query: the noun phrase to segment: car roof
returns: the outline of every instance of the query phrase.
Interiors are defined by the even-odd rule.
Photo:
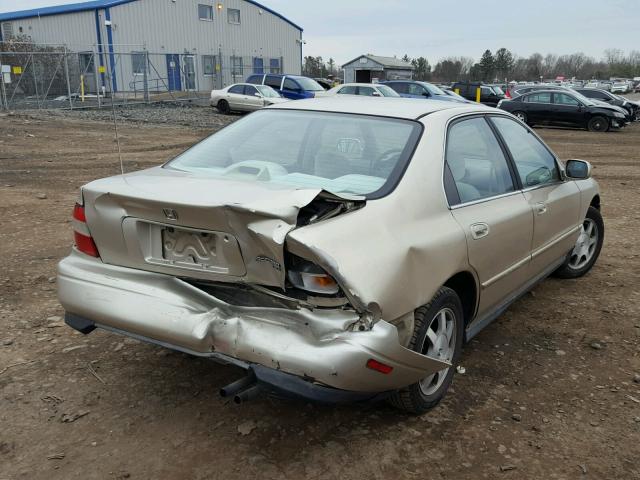
[[[456,113],[497,111],[488,106],[436,100],[419,100],[407,98],[389,97],[364,97],[340,95],[342,96],[321,97],[284,103],[271,106],[267,109],[311,110],[316,111],[359,114],[397,118],[416,119],[428,114],[445,110],[456,110]]]
[[[350,83],[346,83],[338,85],[338,86],[342,87],[343,86],[368,86],[375,87],[384,85],[384,84],[364,83],[357,82],[354,82]]]

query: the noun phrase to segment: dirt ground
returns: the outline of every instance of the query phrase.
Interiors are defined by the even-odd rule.
[[[93,179],[119,173],[111,124],[82,117],[1,114],[0,123],[0,479],[204,479],[299,478],[544,479],[640,479],[640,384],[633,380],[640,372],[640,123],[616,133],[601,134],[557,129],[537,130],[562,157],[591,160],[602,189],[606,236],[601,258],[589,275],[576,281],[548,279],[514,305],[467,346],[462,361],[467,373],[456,375],[452,389],[442,404],[425,416],[408,416],[385,405],[329,407],[263,397],[239,407],[218,397],[218,388],[238,378],[242,371],[99,331],[85,337],[64,326],[56,297],[55,266],[71,246],[71,211],[79,186]],[[154,165],[168,159],[211,131],[125,121],[121,125],[123,153],[127,170]],[[229,121],[203,108],[198,115],[211,116],[213,126]]]

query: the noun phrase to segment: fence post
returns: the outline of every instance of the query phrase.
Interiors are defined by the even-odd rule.
[[[95,52],[92,53],[92,54],[96,83],[96,92],[98,107],[100,110],[101,106],[101,99],[102,89],[101,80],[99,76],[98,62],[99,60]]]
[[[0,99],[1,101],[0,106],[8,111],[10,109],[9,108],[6,95],[6,89],[4,81],[4,76],[5,75],[0,72],[0,88],[2,96]],[[2,65],[1,61],[0,63],[0,67]]]
[[[33,57],[33,52],[30,56],[31,60],[31,66],[33,73],[33,77],[35,92],[38,109],[40,109],[40,102],[38,90],[37,79],[37,74],[35,61]]]
[[[144,100],[146,104],[150,103],[149,91],[148,80],[148,72],[149,64],[148,51],[145,50],[144,55],[144,59],[143,78]]]
[[[65,72],[65,76],[67,88],[69,103],[70,105],[70,109],[73,109],[73,104],[71,96],[71,91],[70,80],[69,75],[68,60],[66,45],[65,44],[64,50]]]

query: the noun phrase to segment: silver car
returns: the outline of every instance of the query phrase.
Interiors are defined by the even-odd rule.
[[[246,376],[220,390],[240,403],[261,392],[298,396],[325,402],[365,401],[385,398],[404,410],[421,413],[437,404],[450,386],[463,345],[523,294],[552,273],[565,278],[580,277],[590,270],[599,255],[604,234],[599,191],[588,163],[580,160],[561,162],[531,129],[506,112],[483,106],[458,103],[344,96],[284,103],[253,113],[212,135],[162,166],[91,182],[82,188],[72,216],[76,243],[70,255],[59,263],[59,295],[69,325],[85,334],[99,328],[246,369]]]
[[[229,86],[220,90],[212,90],[210,97],[210,104],[215,107],[222,113],[227,114],[233,111],[242,112],[248,112],[255,111],[274,104],[288,101],[288,99],[281,97],[279,93],[269,86],[265,85],[256,85],[245,83],[237,83]]]

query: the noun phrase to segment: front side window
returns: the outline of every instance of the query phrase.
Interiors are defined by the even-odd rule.
[[[198,4],[198,11],[199,19],[205,21],[213,21],[213,6],[209,5]]]
[[[383,96],[388,97],[398,97],[400,96],[396,91],[389,87],[385,85],[378,85],[378,90]]]
[[[560,181],[560,174],[554,157],[546,147],[538,138],[526,128],[512,119],[501,117],[492,117],[492,121],[502,136],[510,152],[522,184],[524,188]]]
[[[203,55],[202,60],[203,58],[203,74],[206,76],[210,76],[214,75],[215,71],[215,56],[209,55]]]
[[[132,66],[132,71],[134,75],[141,75],[148,72],[147,67],[147,63],[146,59],[147,57],[145,53],[134,52],[131,54]]]
[[[544,93],[538,93],[527,95],[524,99],[525,102],[532,103],[537,103],[550,104],[551,102],[551,93],[547,92],[542,92]]]
[[[569,106],[577,106],[580,104],[579,103],[576,99],[569,95],[562,93],[555,93],[554,96],[554,103],[557,104]]]
[[[422,131],[420,124],[414,121],[351,114],[308,111],[263,110],[242,118],[199,143],[170,162],[164,167],[188,171],[198,175],[261,184],[267,183],[302,188],[320,188],[339,194],[354,194],[374,197],[393,188],[409,160]]]
[[[244,88],[244,95],[253,96],[259,93],[255,86],[250,85],[245,85]]]
[[[396,82],[389,85],[395,91],[400,94],[408,94],[408,84],[403,82]]]
[[[373,96],[373,95],[375,91],[372,87],[367,87],[361,86],[358,91],[358,95],[365,96]]]
[[[231,9],[231,8],[227,10],[228,14],[228,22],[232,24],[241,24],[240,11],[239,9]]]
[[[419,96],[423,96],[427,93],[423,86],[419,84],[410,83],[409,85],[408,83],[408,93],[411,95]]]
[[[287,78],[286,77],[284,81],[283,88],[285,90],[294,91],[298,91],[301,89],[300,88],[296,82],[291,79]]]
[[[491,128],[483,117],[477,117],[457,122],[450,127],[447,138],[446,155],[446,162],[458,192],[459,201],[453,201],[449,198],[451,204],[471,202],[515,191],[515,189],[506,158]]]

